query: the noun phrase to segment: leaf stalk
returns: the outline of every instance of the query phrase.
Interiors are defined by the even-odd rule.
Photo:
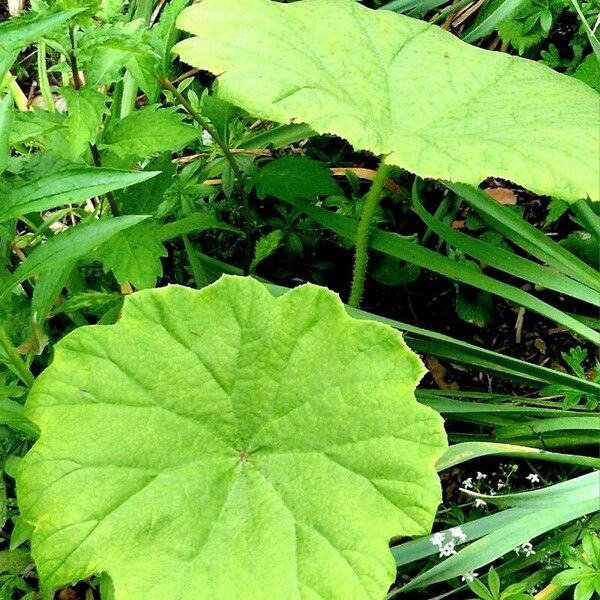
[[[379,202],[389,169],[389,165],[385,163],[384,157],[382,158],[375,177],[364,203],[361,213],[357,231],[355,247],[355,258],[351,290],[348,305],[354,308],[358,308],[363,294],[366,272],[368,261],[368,244],[371,225],[374,213]]]

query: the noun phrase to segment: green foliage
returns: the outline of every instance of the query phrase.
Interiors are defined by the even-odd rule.
[[[482,600],[531,600],[530,594],[523,593],[526,588],[526,584],[514,584],[509,586],[503,591],[500,590],[500,578],[493,567],[488,571],[487,580],[487,587],[479,580],[475,579],[468,584],[469,588]]]
[[[67,138],[69,143],[67,154],[68,158],[75,161],[88,149],[90,144],[96,144],[98,129],[107,110],[106,107],[107,97],[93,89],[87,86],[78,90],[68,87],[62,88],[61,92],[67,103],[67,117],[64,123],[68,131]]]
[[[320,133],[337,133],[357,148],[387,155],[386,161],[423,176],[474,184],[491,175],[519,182],[532,190],[570,200],[588,197],[600,199],[597,153],[600,127],[596,93],[533,62],[525,62],[504,54],[482,53],[434,26],[387,12],[373,12],[349,0],[307,0],[289,5],[262,0],[206,0],[183,11],[178,25],[195,36],[175,46],[183,61],[219,75],[219,95],[258,116],[280,122],[301,121]],[[288,37],[304,40],[301,48],[288,46]],[[578,109],[565,113],[562,109],[566,101]],[[258,22],[262,25],[248,30],[247,22]],[[527,120],[515,119],[515,113],[527,114]],[[571,132],[567,139],[563,134],[565,128]]]
[[[80,40],[78,53],[81,63],[86,69],[86,82],[92,87],[111,84],[121,79],[124,70],[126,69],[145,92],[152,94],[156,87],[154,71],[158,57],[150,45],[145,39],[145,31],[141,22],[137,20],[126,24],[120,23],[109,25],[96,29],[88,29]]]
[[[566,548],[564,552],[566,565],[570,568],[554,576],[553,583],[560,586],[575,586],[574,595],[574,600],[589,600],[595,595],[600,594],[600,539],[598,533],[587,529],[583,535],[582,544],[578,549]]]
[[[68,203],[81,203],[95,196],[141,182],[153,177],[157,173],[151,172],[131,172],[120,170],[81,166],[67,166],[45,175],[41,169],[31,174],[32,178],[28,181],[12,186],[5,196],[0,212],[0,222],[36,211],[47,210]]]
[[[27,15],[17,19],[12,19],[4,23],[0,23],[0,84],[20,50],[57,28],[78,13],[81,9],[75,9],[47,15]]]
[[[598,193],[597,0],[406,0],[332,1],[203,0],[182,13],[190,0],[120,2],[115,0],[31,0],[29,12],[0,24],[0,465],[0,599],[43,600],[70,593],[50,588],[68,582],[86,599],[327,597],[432,599],[446,597],[515,600],[541,593],[586,599],[597,590],[597,489],[600,376],[593,352],[598,338],[600,204],[577,198]],[[349,294],[355,243],[367,311],[342,306],[333,293],[311,285],[288,289],[308,281]],[[179,47],[201,51],[193,71],[176,59],[173,47],[183,36],[176,23],[198,34]],[[393,330],[402,331],[407,346],[425,357],[432,372],[413,394],[422,366]],[[477,182],[489,173],[511,178],[486,180],[481,189],[447,180]],[[256,274],[265,284],[238,278],[217,281],[224,274]],[[433,464],[441,477],[444,501],[429,532],[440,492]],[[442,454],[444,439],[438,414],[442,414],[451,446]],[[550,200],[516,185],[554,194]],[[260,447],[245,448],[254,431]],[[410,171],[441,179],[424,182]]]
[[[564,397],[563,404],[563,408],[571,408],[578,405],[582,399],[585,400],[585,408],[589,410],[593,410],[597,408],[600,400],[596,394],[586,394],[568,387],[557,385],[551,385],[544,388],[543,393],[550,395],[559,395]],[[584,381],[588,378],[583,366],[584,361],[588,359],[587,352],[578,346],[566,352],[560,352],[564,361],[569,367],[572,373]],[[600,365],[596,363],[592,381],[600,382]]]
[[[254,252],[254,256],[249,269],[254,272],[259,263],[266,259],[280,247],[284,233],[280,230],[274,230],[262,237],[257,241]]]
[[[324,196],[342,194],[341,190],[334,180],[327,168],[318,162],[304,157],[287,156],[270,162],[264,167],[260,169],[255,179],[258,197],[263,198],[269,196],[283,200],[293,201],[297,197],[308,199]]]
[[[184,115],[173,108],[159,108],[155,106],[147,106],[131,114],[119,121],[107,131],[103,147],[123,158],[138,159],[147,158],[156,153],[178,151],[198,137],[198,132],[196,127],[184,122]]]
[[[89,222],[59,234],[44,244],[32,251],[27,260],[18,267],[7,282],[0,289],[0,298],[4,297],[16,286],[28,278],[70,263],[78,259],[104,243],[120,231],[136,224],[145,219],[145,216],[124,216],[106,220]]]
[[[440,496],[434,464],[447,446],[440,416],[415,402],[413,392],[424,366],[393,329],[380,324],[351,320],[337,297],[323,288],[305,285],[275,300],[261,284],[246,278],[225,278],[199,292],[175,286],[128,297],[119,323],[111,328],[81,328],[57,345],[54,363],[38,380],[27,401],[26,415],[41,428],[41,437],[20,466],[18,478],[19,501],[24,517],[35,526],[31,547],[45,585],[55,586],[102,571],[111,574],[117,598],[211,597],[268,598],[312,594],[381,599],[394,578],[393,561],[387,546],[390,537],[428,533]]]
[[[158,227],[152,223],[142,222],[142,223],[121,231],[100,247],[99,252],[104,264],[105,270],[111,270],[120,284],[129,282],[139,289],[155,287],[157,278],[163,274],[160,258],[168,255],[161,241]]]
[[[565,6],[563,0],[525,0],[519,7],[512,17],[506,20],[498,27],[498,31],[503,40],[515,47],[521,54],[531,47],[541,42],[549,33],[556,18]]]

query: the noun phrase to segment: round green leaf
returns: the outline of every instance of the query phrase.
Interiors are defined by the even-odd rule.
[[[185,62],[219,75],[219,95],[256,116],[280,122],[303,122],[319,133],[334,133],[347,139],[356,148],[389,155],[386,161],[423,176],[477,185],[488,176],[504,177],[540,193],[572,200],[587,197],[600,199],[600,116],[597,93],[584,84],[532,61],[470,46],[439,27],[388,11],[373,11],[352,0],[307,0],[286,4],[264,0],[203,0],[182,11],[177,26],[195,35],[174,48]]]
[[[434,464],[447,447],[440,415],[415,401],[414,388],[424,372],[420,359],[410,351],[397,331],[383,324],[350,319],[337,295],[323,288],[306,284],[276,299],[261,284],[250,278],[225,277],[200,292],[176,286],[139,292],[126,299],[121,320],[116,325],[81,327],[57,344],[53,364],[36,380],[24,412],[42,431],[39,440],[22,462],[17,480],[19,502],[24,518],[35,527],[31,549],[44,585],[51,588],[104,571],[113,578],[116,600],[314,599],[327,598],[382,599],[396,572],[388,541],[398,535],[420,535],[428,533],[441,495]]]

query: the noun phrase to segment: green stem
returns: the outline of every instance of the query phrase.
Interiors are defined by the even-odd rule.
[[[350,297],[348,303],[352,308],[358,308],[362,298],[368,260],[368,248],[369,234],[374,213],[379,202],[389,169],[389,165],[382,159],[371,187],[368,193],[361,213],[357,231],[355,247],[355,259]]]
[[[12,95],[16,106],[18,110],[23,112],[28,111],[28,100],[26,95],[24,94],[15,77],[8,72],[5,82],[3,82],[3,87],[5,84],[9,91]]]
[[[27,387],[31,387],[33,385],[35,378],[25,363],[12,343],[8,334],[2,325],[0,323],[0,347],[4,350],[9,362],[20,379]]]
[[[564,594],[568,590],[568,586],[559,586],[555,584],[551,583],[534,596],[534,600],[554,600],[558,598]]]
[[[55,108],[54,101],[50,87],[47,70],[46,57],[46,46],[45,41],[41,40],[38,43],[37,59],[38,75],[40,89],[46,109],[50,112],[55,112]]]
[[[252,256],[251,223],[251,214],[248,196],[245,184],[245,178],[236,161],[229,147],[217,131],[208,121],[197,112],[187,100],[167,78],[159,78],[160,85],[165,89],[171,92],[178,102],[188,113],[211,137],[221,150],[226,160],[232,169],[242,201],[242,207],[244,215],[245,227],[245,254],[244,271],[247,275]]]

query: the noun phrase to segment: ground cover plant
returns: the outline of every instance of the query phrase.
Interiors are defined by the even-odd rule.
[[[588,599],[600,594],[599,334],[600,78],[599,8],[596,1],[296,0],[114,1],[38,0],[6,3],[0,25],[0,422],[3,474],[0,487],[0,599],[374,598]]]

